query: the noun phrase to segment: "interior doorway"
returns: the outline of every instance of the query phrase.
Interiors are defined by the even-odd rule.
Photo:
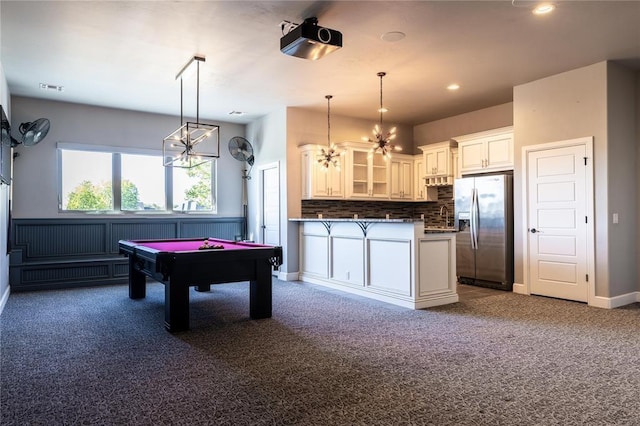
[[[280,189],[279,166],[277,162],[263,166],[259,168],[260,208],[260,242],[264,244],[280,246]]]

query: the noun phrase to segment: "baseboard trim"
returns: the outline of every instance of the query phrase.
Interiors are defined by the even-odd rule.
[[[520,283],[513,283],[513,287],[512,289],[513,293],[528,295],[529,295],[529,293],[525,285]]]
[[[277,278],[280,280],[285,281],[298,281],[299,279],[299,272],[283,272],[279,271],[277,274]]]
[[[0,315],[1,315],[6,304],[8,300],[10,293],[10,286],[7,286],[5,290],[0,299]]]
[[[304,273],[299,276],[300,281],[318,285],[340,291],[345,293],[354,294],[361,297],[378,301],[414,310],[438,306],[455,303],[459,301],[459,297],[457,293],[450,293],[450,292],[426,296],[416,300],[412,300],[405,298],[401,298],[388,295],[373,291],[367,290],[362,287],[355,287],[338,283],[332,280],[306,275]]]
[[[621,295],[608,298],[604,297],[596,296],[589,305],[591,306],[608,309],[612,309],[627,305],[638,302],[640,302],[640,292],[636,291]]]
[[[605,297],[597,296],[590,301],[589,306],[607,309],[612,309],[638,302],[640,302],[640,292],[636,291],[613,297]],[[513,292],[518,294],[529,295],[527,288],[524,284],[518,283],[513,283]]]

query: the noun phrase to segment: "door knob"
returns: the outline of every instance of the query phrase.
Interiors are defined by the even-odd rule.
[[[534,234],[538,232],[535,228],[532,228],[531,227],[530,232]]]

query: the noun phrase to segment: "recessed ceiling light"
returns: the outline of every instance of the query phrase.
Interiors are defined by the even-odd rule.
[[[532,11],[534,14],[538,15],[542,15],[547,14],[551,12],[555,9],[555,5],[551,3],[544,3],[535,7]]]
[[[62,92],[64,89],[64,87],[62,86],[55,85],[43,83],[40,83],[39,85],[40,89],[48,91],[53,91]]]
[[[397,42],[405,38],[406,34],[402,32],[398,31],[392,31],[382,34],[380,38],[384,41],[391,42]]]
[[[230,115],[237,116],[241,116],[246,114],[245,112],[237,111],[233,110],[228,113]]]
[[[451,91],[455,91],[459,89],[460,89],[461,86],[460,85],[456,83],[453,83],[449,85],[448,84],[447,89]]]

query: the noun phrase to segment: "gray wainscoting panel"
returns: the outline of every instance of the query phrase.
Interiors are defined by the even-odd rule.
[[[234,240],[242,235],[242,223],[234,222],[187,222],[181,224],[180,234],[182,238],[203,237],[214,237],[230,240]]]
[[[106,225],[98,223],[85,223],[65,224],[55,223],[24,226],[14,221],[14,245],[23,249],[27,258],[47,258],[84,255],[99,255],[105,253]]]
[[[125,263],[118,263],[113,265],[113,276],[116,277],[123,277],[127,278],[128,277],[129,269],[128,262],[123,262]]]
[[[87,265],[67,266],[63,268],[56,266],[48,268],[34,268],[23,271],[22,280],[33,284],[54,281],[84,280],[89,276],[95,278],[108,278],[109,274],[109,269],[107,265],[96,262],[95,264]]]
[[[165,218],[87,219],[12,219],[10,233],[12,237],[11,246],[9,279],[12,291],[40,290],[99,285],[128,282],[128,259],[119,253],[118,240],[163,239],[201,237],[212,237],[232,240],[241,235],[244,222],[243,217],[219,218]]]
[[[149,222],[138,222],[112,223],[111,228],[112,237],[110,241],[111,242],[110,253],[118,253],[118,240],[125,240],[163,239],[170,239],[177,238],[178,232],[178,224],[175,222],[153,221],[149,220]]]

